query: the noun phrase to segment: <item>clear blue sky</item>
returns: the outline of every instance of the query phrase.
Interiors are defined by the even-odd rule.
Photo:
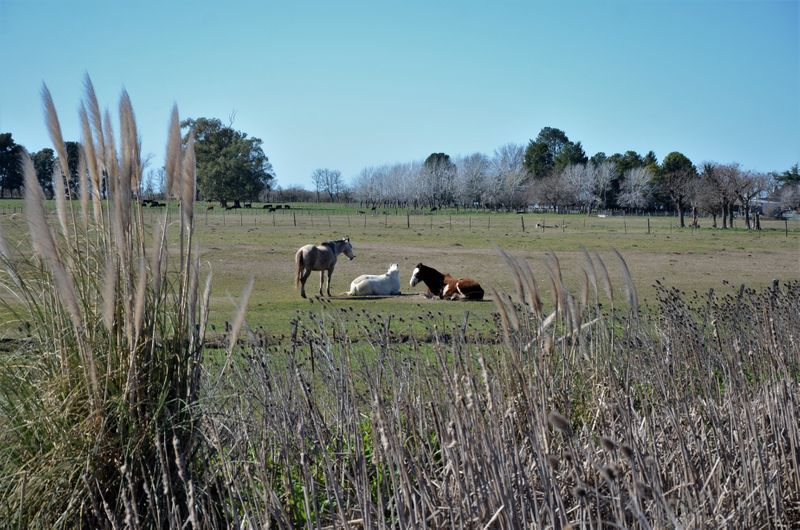
[[[681,151],[695,161],[739,162],[747,169],[783,171],[800,159],[800,14],[799,1],[521,1],[517,2],[371,1],[128,1],[0,0],[0,132],[12,132],[16,141],[33,151],[50,145],[41,110],[40,87],[44,81],[53,93],[66,139],[80,140],[77,118],[84,73],[90,74],[101,102],[115,112],[121,88],[127,88],[136,110],[144,154],[152,153],[154,167],[163,164],[168,120],[173,103],[177,103],[182,117],[215,117],[225,121],[235,112],[234,127],[262,140],[282,186],[310,184],[310,172],[319,167],[339,169],[348,181],[366,166],[423,159],[432,152],[489,154],[507,142],[526,144],[544,126],[559,127],[590,154],[654,150],[660,159],[671,150]]]

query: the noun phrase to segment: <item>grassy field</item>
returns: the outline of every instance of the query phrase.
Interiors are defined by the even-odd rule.
[[[800,223],[765,220],[762,231],[747,231],[739,219],[735,230],[710,229],[711,219],[701,219],[701,229],[678,228],[674,217],[556,215],[497,213],[478,211],[410,212],[400,209],[359,210],[358,205],[300,204],[272,212],[259,208],[226,211],[199,203],[195,240],[199,248],[202,274],[213,271],[211,331],[220,332],[235,313],[237,301],[251,276],[255,281],[247,314],[248,325],[273,337],[285,336],[296,313],[316,307],[312,297],[319,285],[319,273],[313,273],[305,287],[312,300],[302,300],[294,286],[294,253],[299,246],[350,235],[357,258],[351,262],[343,258],[338,263],[332,281],[333,305],[400,317],[409,331],[420,332],[426,328],[428,312],[440,319],[460,319],[467,309],[478,326],[496,310],[490,294],[483,303],[452,303],[422,298],[423,286],[409,287],[408,278],[419,261],[455,276],[469,276],[498,291],[514,291],[514,281],[497,248],[528,261],[547,299],[550,291],[546,254],[557,255],[567,284],[575,293],[581,289],[585,264],[584,249],[599,256],[607,267],[613,284],[622,285],[620,264],[612,250],[617,249],[626,260],[643,305],[654,297],[656,280],[685,292],[704,292],[712,288],[723,294],[743,284],[754,287],[800,278]],[[385,298],[351,298],[343,294],[354,277],[366,273],[381,274],[394,262],[400,264],[402,296]],[[0,203],[0,222],[7,238],[25,247],[26,228],[20,201],[7,200]],[[142,211],[146,225],[152,225],[165,210],[145,207]],[[178,218],[174,205],[168,213],[172,221]]]

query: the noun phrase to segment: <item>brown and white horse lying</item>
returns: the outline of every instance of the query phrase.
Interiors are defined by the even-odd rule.
[[[419,263],[413,271],[410,281],[412,287],[422,281],[428,288],[427,296],[437,296],[442,299],[455,300],[463,299],[466,300],[482,300],[484,295],[484,291],[478,282],[469,278],[461,278],[457,279],[448,274],[443,274],[432,268]]]

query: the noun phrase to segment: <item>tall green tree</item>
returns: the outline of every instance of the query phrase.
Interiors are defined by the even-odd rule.
[[[50,148],[44,148],[31,155],[38,181],[49,198],[53,196],[53,191],[52,176],[53,172],[56,167],[57,161],[54,150]]]
[[[585,164],[588,159],[579,141],[575,143],[570,140],[564,131],[551,127],[543,127],[535,140],[531,140],[526,148],[523,163],[529,176],[536,179],[545,177],[553,170],[559,171],[572,164]]]
[[[671,152],[665,156],[658,174],[655,179],[657,188],[661,193],[669,198],[678,213],[681,227],[685,227],[685,210],[688,205],[691,196],[693,183],[697,178],[697,171],[694,165],[686,156],[679,152]]]
[[[7,190],[11,192],[22,187],[23,177],[20,155],[23,151],[23,147],[14,141],[11,133],[0,133],[0,197],[4,197]]]
[[[448,154],[444,153],[433,153],[428,156],[424,162],[422,173],[422,180],[424,192],[427,196],[428,203],[432,206],[440,206],[451,204],[454,198],[454,189],[457,176],[457,167]]]
[[[240,202],[256,200],[261,192],[270,188],[275,177],[272,165],[262,149],[262,140],[222,124],[220,120],[207,118],[185,119],[181,124],[182,128],[194,131],[199,195],[205,199],[218,201],[223,205],[232,200],[237,207]],[[184,141],[189,137],[187,132]]]
[[[789,170],[785,171],[776,177],[776,180],[782,185],[793,185],[800,184],[800,165],[796,162]]]

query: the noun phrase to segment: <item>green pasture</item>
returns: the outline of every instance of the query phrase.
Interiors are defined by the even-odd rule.
[[[620,300],[624,283],[620,263],[613,250],[618,250],[627,262],[642,304],[653,303],[656,281],[683,291],[731,290],[742,284],[758,288],[775,280],[800,280],[800,223],[762,219],[762,231],[747,231],[741,218],[731,230],[711,229],[711,219],[700,219],[700,228],[678,228],[675,216],[593,216],[451,210],[431,212],[425,209],[366,208],[355,205],[292,203],[290,208],[271,212],[254,203],[253,208],[225,211],[215,204],[198,203],[195,210],[196,226],[195,241],[199,249],[202,274],[213,273],[211,332],[221,332],[234,315],[243,290],[251,277],[255,280],[247,314],[248,325],[276,339],[289,335],[293,317],[324,305],[313,297],[319,286],[319,273],[312,274],[305,288],[311,299],[303,301],[294,285],[294,253],[301,245],[350,235],[357,258],[351,262],[341,256],[334,273],[331,291],[336,295],[323,303],[334,311],[352,311],[392,317],[392,329],[399,334],[425,334],[430,324],[450,320],[462,321],[467,311],[471,328],[478,333],[489,332],[494,306],[490,290],[514,292],[514,280],[497,249],[527,260],[547,300],[549,296],[548,253],[557,256],[567,284],[576,293],[581,291],[586,263],[583,248],[604,261]],[[424,299],[422,286],[412,288],[407,284],[412,270],[420,262],[456,276],[475,277],[487,290],[487,301],[467,303]],[[383,274],[391,263],[400,264],[402,297],[353,299],[343,294],[353,278],[363,273]],[[21,200],[0,201],[0,225],[7,240],[24,253],[29,247]],[[174,203],[168,209],[144,207],[141,211],[146,224],[151,225],[167,214],[173,243],[177,244],[179,213]]]

